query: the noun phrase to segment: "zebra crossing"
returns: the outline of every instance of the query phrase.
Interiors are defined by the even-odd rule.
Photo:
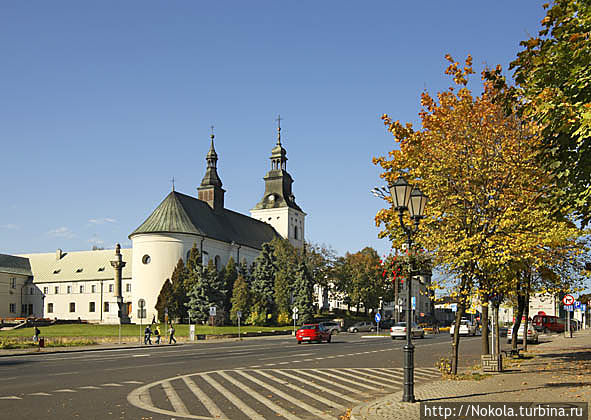
[[[267,419],[281,417],[292,420],[313,419],[335,419],[349,408],[386,393],[401,390],[403,383],[403,368],[365,368],[259,369],[245,368],[243,369],[218,370],[173,377],[144,385],[132,391],[128,396],[128,402],[141,409],[175,418],[236,420],[241,419]],[[415,382],[419,383],[436,379],[441,375],[436,368],[415,368]]]

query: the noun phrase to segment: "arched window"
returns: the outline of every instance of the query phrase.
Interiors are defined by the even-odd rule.
[[[294,239],[298,240],[296,239],[298,239],[298,227],[296,226],[294,226]]]
[[[185,263],[187,263],[189,261],[190,255],[191,250],[188,250],[186,254],[186,258]]]
[[[216,271],[219,271],[220,269],[220,256],[218,255],[216,255],[214,259],[214,260]]]

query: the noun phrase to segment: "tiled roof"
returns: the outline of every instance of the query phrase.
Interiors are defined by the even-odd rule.
[[[141,225],[130,234],[130,238],[136,234],[157,233],[182,233],[199,235],[226,242],[234,242],[257,249],[261,249],[263,243],[271,241],[274,237],[279,236],[272,226],[248,216],[226,209],[216,212],[205,202],[173,190]]]
[[[0,272],[11,274],[17,274],[31,276],[32,274],[30,265],[28,259],[23,257],[16,256],[4,254],[0,254]]]
[[[64,252],[59,260],[54,253],[50,253],[30,254],[21,256],[28,258],[35,283],[88,281],[99,280],[112,280],[114,277],[114,270],[109,261],[115,260],[115,251],[111,249],[109,250],[81,251],[75,252]],[[132,249],[121,249],[121,254],[126,265],[122,270],[122,278],[126,279],[131,278],[132,260]]]

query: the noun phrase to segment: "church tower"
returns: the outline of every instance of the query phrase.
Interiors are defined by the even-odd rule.
[[[286,170],[286,152],[281,143],[281,129],[280,122],[282,118],[278,117],[277,142],[271,153],[271,168],[265,176],[265,191],[262,199],[250,212],[252,217],[267,223],[274,227],[277,232],[295,246],[300,248],[304,247],[305,219],[306,214],[296,203],[292,188],[293,179]]]
[[[217,173],[217,165],[218,157],[214,147],[214,139],[213,128],[212,126],[211,143],[210,148],[206,156],[207,166],[206,172],[198,189],[198,199],[207,202],[214,211],[221,211],[224,207],[224,195],[225,191],[222,187],[222,183]]]

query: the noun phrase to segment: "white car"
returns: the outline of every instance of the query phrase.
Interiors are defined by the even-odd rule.
[[[469,336],[475,336],[476,334],[476,326],[473,324],[468,320],[461,319],[463,320],[460,321],[459,334],[461,337],[462,335]],[[453,322],[450,328],[450,335],[453,337],[455,329],[455,322]]]
[[[399,337],[405,340],[406,336],[406,322],[399,322],[390,328],[390,333],[392,340],[394,340]],[[425,334],[423,328],[412,322],[411,336],[420,338],[424,338]]]
[[[527,340],[528,342],[539,343],[539,337],[538,333],[531,322],[528,323]],[[523,321],[520,325],[517,336],[518,343],[523,341],[525,327],[525,323]],[[513,330],[515,323],[507,330],[507,343],[512,343],[512,338]]]

